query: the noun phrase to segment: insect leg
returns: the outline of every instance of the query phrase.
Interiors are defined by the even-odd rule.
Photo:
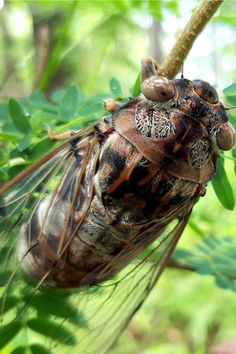
[[[61,141],[66,140],[74,136],[77,133],[74,131],[68,131],[57,134],[53,134],[50,127],[47,127],[47,135],[49,140],[56,141]]]

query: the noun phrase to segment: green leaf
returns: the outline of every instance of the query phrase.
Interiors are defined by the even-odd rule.
[[[92,98],[84,100],[80,105],[80,109],[79,110],[80,116],[87,115],[92,115],[96,117],[97,117],[97,119],[101,117],[101,111],[103,111],[103,103],[102,103],[105,98],[107,98],[107,95],[97,95]]]
[[[218,264],[218,266],[221,272],[226,276],[235,280],[236,278],[236,271],[234,262],[232,262],[232,259],[229,265],[222,264]]]
[[[141,77],[139,74],[136,80],[132,90],[131,91],[132,96],[134,96],[135,97],[140,95],[141,91]]]
[[[26,163],[18,164],[20,165],[15,165],[9,168],[8,170],[8,174],[10,179],[14,177],[25,169],[29,164],[25,162]]]
[[[236,161],[236,147],[235,145],[232,151],[232,156]],[[234,171],[236,175],[236,164],[234,161]]]
[[[55,146],[55,142],[54,142],[47,138],[46,138],[42,140],[33,147],[32,148],[28,155],[29,159],[30,159],[33,161],[34,161],[40,158],[49,151],[52,150],[53,146]]]
[[[9,270],[5,270],[0,272],[0,287],[2,287],[6,286],[7,282],[9,281],[9,277],[10,277],[12,273],[13,272]],[[4,254],[5,253],[1,254],[1,257],[6,257],[6,253]],[[6,249],[5,252],[7,252],[10,250]]]
[[[53,322],[53,321],[41,318],[33,318],[35,319],[31,319],[27,322],[27,326],[36,332],[37,332],[56,341],[60,343],[71,345],[77,344],[76,343],[76,341],[72,333],[67,329],[59,323]]]
[[[168,10],[177,16],[179,15],[179,5],[178,1],[174,0],[176,1],[171,1],[165,2],[165,5]]]
[[[6,312],[12,309],[16,309],[18,304],[19,304],[19,298],[18,298],[14,296],[7,296],[5,300],[3,299],[0,300],[1,312],[1,314]],[[9,278],[8,279],[9,281]]]
[[[183,249],[179,249],[177,248],[174,252],[173,257],[172,255],[172,259],[173,259],[177,261],[185,261],[185,259],[192,256],[194,254],[191,251]]]
[[[236,290],[236,289],[235,285],[228,280],[225,276],[221,275],[217,275],[215,278],[215,279],[217,286],[223,289],[227,289],[229,288],[234,291]]]
[[[0,349],[2,348],[14,338],[22,328],[22,324],[18,321],[14,321],[16,322],[13,322],[4,326],[0,327]]]
[[[18,135],[17,134],[9,133],[0,133],[0,140],[4,140],[8,141],[8,140],[12,142],[15,142],[13,141],[18,139]]]
[[[76,116],[78,111],[79,105],[79,92],[76,86],[72,85],[67,89],[67,90],[59,106],[59,117],[62,122],[66,122],[70,120]]]
[[[18,347],[11,352],[11,354],[22,354],[29,353],[28,350],[29,349],[25,346],[20,346]]]
[[[217,197],[221,203],[224,207],[225,208],[229,210],[233,210],[235,203],[235,201],[232,187],[229,181],[224,168],[223,160],[219,159],[218,161],[216,175],[214,179],[212,180],[212,184]]]
[[[30,145],[32,137],[28,135],[24,136],[18,143],[18,147],[21,152],[27,149]]]
[[[196,251],[191,254],[186,253],[181,250],[180,255],[181,257],[181,253],[185,255],[184,264],[191,267],[196,270],[199,274],[203,275],[207,274],[212,275],[215,277],[216,284],[220,287],[226,289],[231,289],[232,291],[236,291],[236,272],[235,268],[236,246],[236,242],[234,237],[230,237],[218,238],[212,234],[211,236],[202,238],[200,242],[194,246],[195,250]],[[182,261],[182,258],[178,257],[177,260]]]
[[[5,165],[7,163],[8,159],[8,155],[7,154],[6,155],[4,151],[0,150],[0,167]]]
[[[52,354],[52,352],[42,345],[40,344],[34,344],[30,346],[30,347],[32,354]]]
[[[197,266],[196,264],[196,269],[198,274],[203,275],[208,275],[213,274],[213,272],[210,264],[205,263],[204,264],[202,260],[199,260],[199,262]]]
[[[48,102],[45,97],[43,93],[39,90],[38,90],[33,91],[33,92],[29,98],[29,104],[33,111],[38,110],[44,110],[44,112],[48,112],[52,113],[57,114],[58,110],[58,106],[54,104]]]
[[[190,219],[188,223],[188,227],[189,225],[191,229],[197,234],[201,236],[204,236],[205,233],[204,232],[201,228],[201,226],[195,222],[194,221],[193,219]]]
[[[53,101],[54,102],[58,104],[60,104],[62,100],[65,95],[66,91],[64,88],[59,88],[52,92],[51,98]]]
[[[8,177],[8,175],[6,171],[2,169],[0,169],[0,181],[2,182],[7,181]]]
[[[109,85],[111,92],[112,93],[116,96],[118,97],[122,97],[122,91],[120,83],[116,78],[111,78],[110,83],[109,81]]]
[[[85,322],[83,314],[80,313],[75,307],[70,304],[68,299],[67,301],[65,297],[63,297],[55,296],[47,294],[46,296],[42,294],[37,294],[32,298],[29,305],[34,307],[39,311],[45,312],[61,318],[66,318],[79,326],[84,326],[86,322]]]
[[[0,119],[3,123],[4,122],[9,120],[9,112],[7,108],[7,104],[0,104]]]
[[[236,104],[236,95],[230,95],[226,96],[226,99],[229,104],[233,106],[235,106]]]
[[[161,20],[163,16],[162,15],[162,5],[161,1],[157,1],[149,0],[148,2],[149,10],[150,14],[154,17],[159,20]]]
[[[26,135],[27,134],[31,131],[31,128],[29,120],[29,116],[25,111],[23,107],[20,103],[20,102],[15,99],[10,99],[9,102],[9,110],[11,118],[15,126],[18,130]]]
[[[236,83],[233,83],[233,84],[227,87],[223,90],[223,93],[227,96],[229,96],[236,95]]]
[[[56,115],[42,110],[38,110],[34,112],[31,117],[31,123],[32,129],[34,132],[38,132],[38,130],[45,130],[45,129],[49,124],[55,121],[56,121]],[[46,131],[45,131],[45,135],[46,135]]]
[[[214,249],[220,245],[221,243],[222,242],[213,235],[212,235],[208,237],[204,237],[202,240],[202,244],[203,243],[209,247],[210,249]]]

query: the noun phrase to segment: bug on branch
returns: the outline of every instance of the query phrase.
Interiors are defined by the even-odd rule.
[[[200,196],[204,196],[207,183],[214,177],[219,150],[230,150],[234,144],[234,131],[228,120],[225,108],[219,100],[216,90],[207,82],[200,80],[191,81],[185,78],[169,80],[156,74],[156,65],[151,58],[142,61],[141,75],[142,79],[142,94],[121,105],[110,99],[105,101],[105,109],[111,113],[95,124],[76,133],[67,141],[23,172],[0,190],[2,243],[6,249],[5,256],[1,258],[2,267],[11,273],[4,292],[3,308],[8,294],[18,293],[25,283],[22,273],[32,278],[35,282],[25,306],[30,308],[32,300],[44,287],[63,288],[79,288],[73,293],[74,303],[85,316],[86,326],[76,325],[72,331],[78,341],[77,348],[81,352],[95,353],[107,350],[145,299],[166,266],[186,225],[193,206]],[[23,309],[18,316],[23,318],[28,309]],[[68,313],[68,322],[73,313]]]

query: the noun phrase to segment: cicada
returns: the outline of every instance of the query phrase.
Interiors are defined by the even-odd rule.
[[[228,119],[224,105],[220,102],[216,90],[207,82],[200,80],[191,81],[184,78],[171,80],[157,75],[156,64],[150,57],[142,61],[141,69],[142,93],[139,97],[132,97],[124,105],[111,100],[105,100],[105,108],[109,113],[95,124],[77,132],[64,143],[11,181],[1,189],[1,242],[6,255],[1,258],[2,268],[9,271],[10,275],[2,295],[2,311],[6,306],[8,296],[24,294],[23,308],[11,310],[11,315],[6,315],[6,321],[11,321],[15,314],[17,320],[29,316],[29,320],[24,320],[32,329],[32,302],[36,307],[34,299],[48,287],[54,288],[50,296],[59,289],[75,289],[71,301],[84,317],[83,324],[71,321],[72,309],[58,325],[58,329],[68,324],[69,331],[61,342],[66,345],[68,338],[75,338],[73,345],[76,353],[98,353],[106,352],[148,295],[166,266],[186,225],[193,206],[200,197],[205,195],[207,183],[214,177],[219,150],[230,150],[234,144],[234,131]],[[30,290],[24,292],[25,274],[27,279],[34,279]],[[51,351],[57,347],[50,343]]]

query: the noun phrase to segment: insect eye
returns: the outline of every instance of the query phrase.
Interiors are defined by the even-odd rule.
[[[164,102],[168,101],[172,98],[174,97],[174,93],[175,93],[174,87],[171,81],[166,78],[158,76],[151,76],[143,82],[142,87],[142,92],[146,98],[151,99],[149,100],[160,102]]]
[[[216,139],[217,143],[220,149],[224,151],[228,151],[228,150],[232,149],[235,143],[235,133],[234,129],[230,123],[228,122],[223,124],[222,124],[218,131],[217,130]]]
[[[216,91],[208,82],[200,80],[194,80],[193,83],[194,89],[197,94],[203,99],[207,102],[211,104],[215,104],[220,101],[217,93]]]

